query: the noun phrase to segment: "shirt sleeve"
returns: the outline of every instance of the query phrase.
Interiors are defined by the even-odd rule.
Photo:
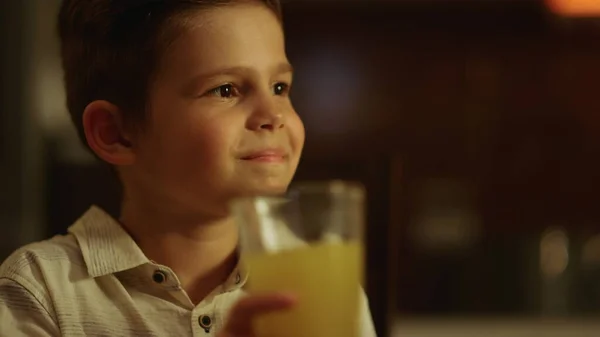
[[[372,317],[370,310],[368,299],[363,289],[361,289],[360,296],[361,303],[360,304],[361,308],[361,312],[360,325],[361,332],[360,337],[377,337],[373,322]]]
[[[0,278],[0,337],[40,337],[61,336],[60,330],[47,309],[41,303],[32,292],[19,283],[9,278]]]

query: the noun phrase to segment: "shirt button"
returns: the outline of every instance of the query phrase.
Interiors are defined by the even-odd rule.
[[[213,323],[211,317],[207,315],[203,315],[198,318],[199,325],[208,333]]]
[[[156,270],[153,275],[152,277],[154,282],[160,284],[164,283],[166,281],[167,277],[167,275],[164,271],[160,270]]]

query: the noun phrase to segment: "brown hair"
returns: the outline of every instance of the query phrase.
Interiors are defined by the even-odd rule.
[[[176,39],[185,25],[186,19],[199,10],[233,4],[251,0],[63,0],[58,19],[62,58],[67,98],[67,107],[81,139],[86,145],[82,122],[83,112],[88,104],[95,100],[107,100],[121,108],[126,122],[143,121],[145,112],[149,85],[155,74],[160,59],[170,43]],[[279,0],[259,0],[269,8],[281,19],[281,9]]]

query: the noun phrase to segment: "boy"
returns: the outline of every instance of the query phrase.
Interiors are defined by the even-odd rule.
[[[295,301],[293,294],[244,295],[242,289],[246,276],[237,264],[237,229],[227,210],[229,201],[243,195],[285,192],[296,170],[304,142],[304,129],[288,98],[293,74],[285,53],[279,3],[274,0],[64,0],[58,19],[69,111],[81,137],[97,157],[116,168],[124,193],[121,216],[117,221],[98,208],[92,208],[68,229],[70,234],[21,248],[0,267],[0,335],[5,336],[192,336],[253,337],[250,322],[255,315],[291,308]],[[374,333],[365,300],[361,337],[373,337]]]

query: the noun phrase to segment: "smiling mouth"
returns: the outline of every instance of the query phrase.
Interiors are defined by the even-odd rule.
[[[263,151],[259,151],[243,156],[241,160],[250,162],[263,163],[279,163],[284,162],[288,155],[284,151],[278,150],[265,150]]]
[[[284,161],[286,157],[282,155],[260,155],[256,156],[251,156],[240,158],[244,161],[250,162],[265,163],[280,163]]]

